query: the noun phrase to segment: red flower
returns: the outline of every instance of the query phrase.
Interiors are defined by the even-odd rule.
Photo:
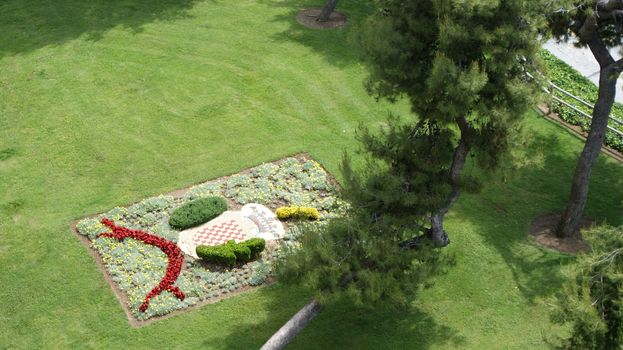
[[[128,237],[142,241],[147,244],[155,246],[161,249],[168,257],[168,263],[165,275],[159,284],[150,291],[146,296],[143,302],[139,308],[140,312],[144,312],[148,309],[150,299],[158,295],[163,291],[167,290],[174,294],[180,300],[185,300],[185,293],[173,284],[179,276],[182,268],[183,259],[183,255],[179,247],[174,243],[165,239],[140,230],[133,230],[120,226],[116,226],[110,219],[103,218],[101,222],[113,231],[109,233],[102,233],[97,237],[105,237],[114,238],[119,240],[123,240]]]

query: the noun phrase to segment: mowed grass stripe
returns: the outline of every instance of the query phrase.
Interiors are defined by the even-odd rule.
[[[343,11],[352,16],[353,26],[335,31],[311,31],[298,26],[292,16],[301,8],[318,4],[285,1],[199,2],[127,0],[113,3],[96,0],[88,4],[65,0],[52,4],[11,0],[0,5],[11,24],[0,24],[8,36],[0,38],[0,149],[16,148],[16,155],[0,163],[0,282],[0,307],[9,317],[0,312],[0,346],[29,349],[38,346],[50,348],[157,348],[256,349],[310,297],[299,290],[274,285],[137,329],[130,329],[120,306],[84,248],[68,230],[72,220],[215,177],[236,172],[256,164],[306,150],[337,176],[342,151],[358,148],[352,134],[360,122],[373,128],[384,121],[388,110],[406,116],[407,104],[376,103],[363,89],[364,71],[346,37],[359,17],[371,9],[366,3],[344,3]],[[562,207],[579,142],[531,114],[528,128],[536,143],[529,155],[547,154],[542,164],[519,170],[505,182],[499,177],[487,181],[483,195],[465,195],[447,221],[454,241],[449,250],[457,254],[459,264],[423,293],[411,309],[398,311],[387,309],[364,311],[345,303],[328,308],[293,344],[292,349],[342,348],[399,349],[422,348],[545,348],[540,331],[551,328],[546,307],[539,302],[557,288],[560,267],[568,263],[566,257],[535,247],[526,236],[527,224],[535,214]],[[615,223],[620,214],[621,167],[602,161],[598,166],[588,210],[593,217]],[[53,6],[55,14],[46,21],[42,20]],[[492,202],[505,208],[502,214]]]

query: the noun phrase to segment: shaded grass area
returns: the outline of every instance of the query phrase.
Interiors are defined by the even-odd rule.
[[[372,127],[384,121],[388,110],[404,115],[409,108],[374,102],[361,87],[365,75],[347,38],[351,25],[335,31],[314,32],[297,26],[293,16],[300,8],[319,6],[316,2],[272,1],[94,1],[86,3],[64,0],[52,4],[11,0],[0,3],[2,17],[0,47],[0,283],[0,347],[19,348],[171,348],[240,349],[257,348],[309,298],[301,291],[277,285],[264,288],[158,322],[140,329],[131,329],[120,306],[87,252],[69,231],[71,220],[239,170],[306,150],[339,178],[338,165],[342,150],[355,150],[354,131],[360,122]],[[551,330],[546,308],[540,301],[556,290],[562,280],[558,269],[572,258],[538,248],[527,237],[528,224],[536,214],[562,209],[581,142],[531,113],[527,126],[534,143],[526,148],[533,162],[513,173],[491,176],[480,195],[465,195],[451,213],[447,224],[454,243],[447,250],[457,255],[458,265],[428,288],[409,310],[362,310],[345,303],[327,308],[293,344],[293,349],[327,349],[543,348],[542,333]],[[587,213],[595,219],[621,225],[623,168],[619,165],[601,158],[595,170]],[[355,21],[371,8],[364,2],[347,2],[339,9]]]
[[[143,25],[156,21],[165,21],[189,17],[188,11],[199,1],[193,0],[161,0],[157,1],[141,0],[90,1],[66,0],[53,3],[41,0],[28,1],[22,0],[10,0],[0,3],[0,11],[3,19],[0,23],[0,31],[3,35],[0,39],[0,56],[27,53],[44,47],[62,45],[76,39],[95,41],[102,39],[106,31],[116,27],[125,29],[134,33],[139,33],[143,31]]]
[[[381,306],[371,311],[354,307],[348,304],[330,305],[294,342],[292,348],[297,349],[335,348],[364,349],[545,349],[544,337],[564,331],[549,322],[547,301],[560,287],[565,280],[560,268],[574,261],[574,256],[555,252],[540,247],[528,236],[529,224],[533,218],[545,212],[558,212],[563,208],[577,155],[581,148],[581,142],[563,128],[548,122],[533,111],[527,115],[525,130],[529,137],[522,152],[527,161],[518,169],[485,176],[486,184],[480,194],[464,194],[449,215],[447,226],[452,242],[447,251],[455,256],[457,263],[446,274],[436,278],[432,287],[423,291],[410,309],[404,310]],[[623,165],[603,156],[599,160],[595,170],[587,214],[598,221],[618,225],[623,224]],[[262,332],[264,325],[244,325],[247,333]],[[272,299],[273,309],[279,309],[280,300]],[[226,344],[235,345],[236,337],[230,336]],[[466,167],[467,172],[478,171],[469,163]]]

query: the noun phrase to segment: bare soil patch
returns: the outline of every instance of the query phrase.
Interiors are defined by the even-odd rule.
[[[565,253],[572,253],[585,252],[589,250],[589,246],[580,234],[572,237],[562,238],[556,236],[555,231],[556,227],[561,216],[560,214],[545,214],[537,217],[531,222],[530,233],[539,244],[550,249]],[[582,218],[580,225],[581,229],[585,229],[591,227],[594,222],[593,220],[586,218]]]
[[[317,18],[321,11],[321,8],[309,8],[303,10],[297,14],[296,18],[297,22],[304,26],[308,28],[315,29],[328,29],[340,27],[346,25],[347,21],[347,17],[343,14],[339,12],[335,11],[331,14],[328,21],[318,21]]]

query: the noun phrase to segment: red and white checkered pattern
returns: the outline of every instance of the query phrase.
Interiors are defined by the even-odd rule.
[[[193,242],[196,246],[203,245],[213,246],[224,243],[230,240],[234,240],[237,242],[243,241],[247,239],[246,235],[236,221],[237,220],[230,220],[203,228],[195,233],[193,237]]]

